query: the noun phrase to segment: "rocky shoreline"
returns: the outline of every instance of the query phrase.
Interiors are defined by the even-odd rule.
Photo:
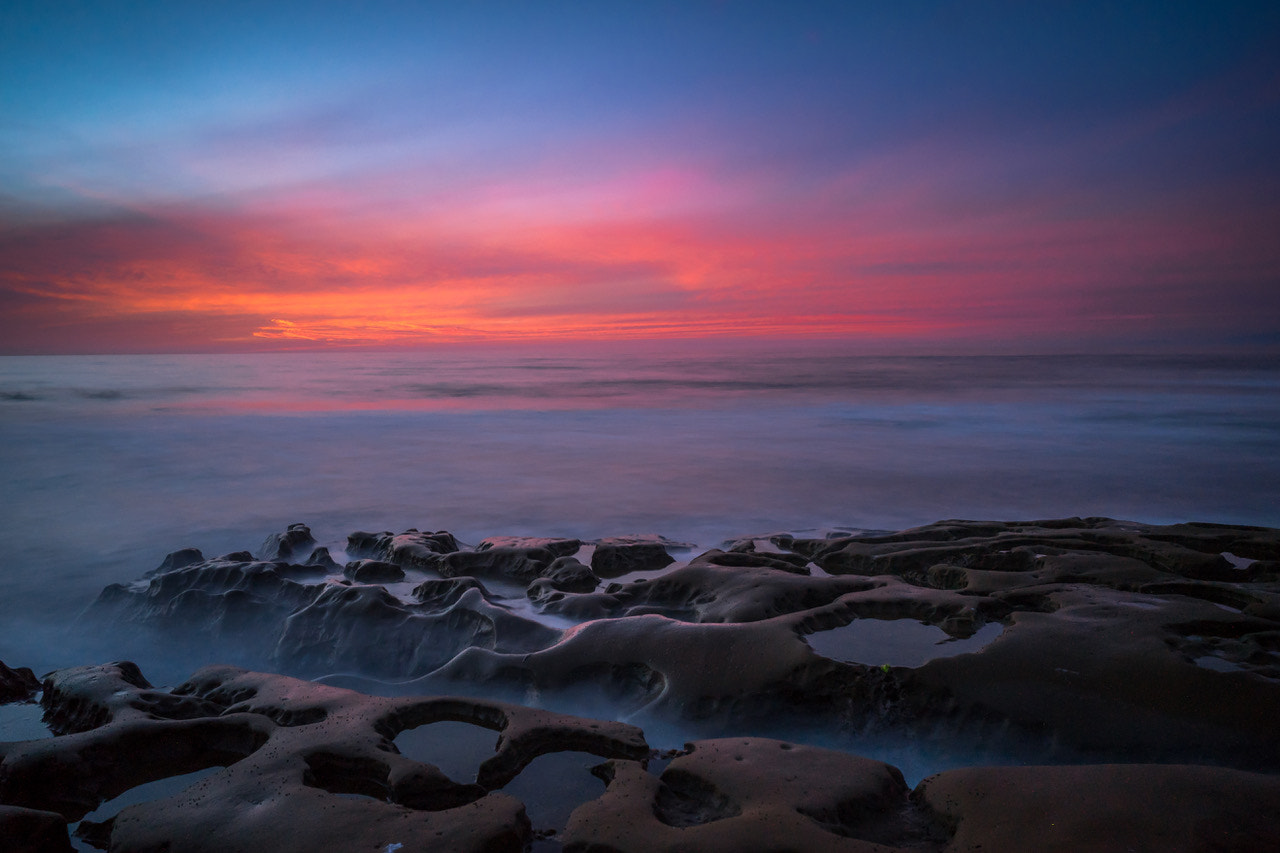
[[[900,532],[745,537],[702,552],[655,536],[596,540],[496,537],[468,548],[446,532],[352,533],[342,549],[322,546],[300,523],[272,537],[258,550],[208,558],[192,548],[177,552],[133,584],[109,586],[84,618],[86,626],[127,643],[157,643],[255,666],[205,666],[173,689],[153,688],[137,665],[119,663],[59,670],[39,681],[29,672],[0,668],[0,701],[30,701],[37,691],[53,737],[0,744],[0,833],[14,850],[66,850],[69,824],[81,849],[142,850],[661,850],[1254,850],[1280,848],[1280,530],[1213,524],[1148,525],[1097,518],[1021,522],[948,521]],[[952,767],[910,786],[896,766],[827,746],[858,741],[995,743],[1010,766]],[[408,758],[396,738],[447,722],[500,733],[461,779],[432,751]],[[580,754],[586,794],[545,819],[511,790],[559,789],[568,770],[547,760]],[[85,817],[136,785],[207,771],[185,788],[96,819]],[[671,727],[697,735],[674,747],[645,734]]]

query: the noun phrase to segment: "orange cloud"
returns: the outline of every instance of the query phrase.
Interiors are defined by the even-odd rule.
[[[721,176],[686,166],[653,167],[623,174],[556,181],[560,168],[426,193],[422,176],[407,175],[403,192],[309,188],[224,208],[178,205],[123,208],[113,216],[13,227],[0,233],[0,275],[10,347],[22,351],[59,336],[89,337],[110,350],[109,328],[122,335],[114,347],[244,348],[310,345],[404,345],[465,341],[743,336],[842,336],[889,341],[1083,334],[1111,321],[1150,329],[1186,308],[1175,298],[1151,307],[1140,294],[1144,280],[1175,293],[1188,274],[1257,256],[1257,234],[1206,227],[1193,210],[1169,210],[1139,218],[1097,210],[1071,217],[1040,199],[972,205],[957,213],[947,192],[911,174],[909,158],[871,163],[805,192],[792,191],[784,175]]]

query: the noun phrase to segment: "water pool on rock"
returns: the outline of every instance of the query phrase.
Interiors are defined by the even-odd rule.
[[[1001,635],[1004,626],[996,622],[985,625],[968,638],[960,639],[951,637],[938,627],[910,619],[887,620],[860,618],[843,627],[812,633],[804,638],[815,652],[831,659],[874,666],[917,667],[931,660],[979,651]]]

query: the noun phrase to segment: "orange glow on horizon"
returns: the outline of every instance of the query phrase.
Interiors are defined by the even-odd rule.
[[[1160,318],[1131,296],[1112,300],[1109,284],[1115,269],[1167,270],[1170,252],[1209,264],[1231,255],[1232,241],[1200,228],[1186,210],[1136,222],[1122,217],[1054,221],[1020,208],[965,220],[934,214],[923,187],[910,194],[841,200],[837,185],[815,201],[763,203],[767,181],[754,178],[726,187],[691,169],[657,169],[628,180],[572,186],[559,195],[550,179],[491,186],[447,198],[371,207],[334,193],[323,205],[303,194],[239,210],[178,207],[128,211],[117,219],[83,221],[8,235],[6,286],[34,307],[20,303],[11,320],[36,336],[95,326],[124,340],[168,326],[174,345],[255,348],[286,346],[409,346],[447,342],[828,336],[887,341],[927,341],[1087,333],[1105,323],[1159,324]],[[734,204],[753,194],[761,196],[738,211]],[[843,191],[864,192],[852,177]]]

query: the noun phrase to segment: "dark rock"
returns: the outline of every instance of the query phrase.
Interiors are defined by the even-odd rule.
[[[55,812],[0,804],[0,845],[6,853],[71,853],[74,849],[69,842],[66,818]]]
[[[386,559],[402,566],[427,569],[434,568],[442,555],[450,554],[459,551],[458,544],[452,534],[442,531],[431,533],[421,533],[417,531],[408,532],[392,537],[385,543]]]
[[[130,806],[95,829],[109,837],[110,850],[128,853],[158,850],[268,850],[294,852],[332,849],[336,838],[344,849],[382,850],[400,843],[411,849],[522,852],[532,833],[521,802],[499,791],[541,755],[559,751],[587,751],[606,759],[637,761],[650,754],[641,732],[634,727],[479,700],[428,697],[376,698],[321,685],[225,667],[199,670],[169,697],[208,709],[205,715],[183,720],[158,719],[131,712],[144,690],[103,671],[64,674],[54,711],[73,716],[64,705],[109,703],[125,711],[75,735],[5,745],[0,766],[0,826],[7,830],[4,849],[66,850],[66,821],[77,820],[102,802],[143,783],[206,768],[224,768],[178,795]],[[456,784],[435,767],[399,755],[391,742],[402,730],[448,720],[502,731],[499,750],[482,763],[475,784]],[[57,827],[64,846],[42,846],[44,827]],[[32,847],[16,847],[14,839],[31,840]]]
[[[354,532],[348,536],[347,553],[352,556],[373,558],[395,563],[404,567],[427,569],[435,568],[440,556],[458,551],[459,547],[453,535],[445,531],[430,533],[409,530],[402,534]]]
[[[172,692],[158,691],[130,664],[55,672],[48,710],[60,719],[98,719],[60,737],[0,745],[0,841],[4,850],[69,851],[65,825],[137,785],[204,769],[215,771],[176,795],[130,805],[89,833],[114,852],[268,850],[290,853],[332,849],[388,850],[523,851],[536,839],[523,803],[504,790],[527,773],[541,790],[555,789],[562,779],[537,776],[540,755],[587,751],[604,761],[594,771],[608,787],[576,808],[558,839],[567,851],[826,851],[856,853],[885,850],[1079,851],[1260,851],[1280,848],[1280,777],[1221,767],[1137,764],[971,767],[936,773],[910,792],[896,767],[856,755],[754,736],[696,740],[674,754],[660,774],[646,764],[655,754],[636,727],[482,699],[441,696],[375,697],[316,683],[222,666],[202,668]],[[401,755],[393,742],[402,732],[445,721],[501,732],[496,750],[481,761],[473,783],[454,782],[434,764]],[[104,708],[106,713],[85,715],[82,708]],[[732,626],[687,626],[702,631]]]
[[[378,533],[371,533],[363,531],[357,531],[348,535],[346,550],[348,555],[358,557],[372,557],[379,556],[382,551],[382,542],[389,541],[393,534],[389,531]]]
[[[344,576],[358,583],[374,584],[399,582],[405,580],[405,572],[400,566],[392,563],[368,559],[362,559],[347,564],[343,571]]]
[[[554,552],[544,548],[493,547],[482,551],[461,551],[444,555],[435,566],[436,570],[446,578],[462,576],[497,577],[527,584],[531,580],[542,576],[556,559]]]
[[[266,662],[283,623],[290,613],[311,601],[322,589],[311,582],[317,573],[317,568],[276,563],[235,561],[217,558],[151,577],[144,589],[135,590],[116,585],[107,587],[86,613],[86,622],[99,630],[118,635],[122,642],[136,644],[138,627],[159,633],[166,641],[206,648],[209,641],[244,657]]]
[[[115,586],[106,589],[91,612],[129,630],[144,626],[162,637],[193,636],[220,649],[252,646],[273,665],[310,676],[336,672],[458,690],[537,696],[543,701],[695,721],[701,733],[719,734],[803,724],[808,730],[938,737],[989,737],[1026,760],[1191,761],[1267,770],[1280,768],[1273,721],[1280,717],[1280,590],[1270,568],[1280,531],[1213,525],[1153,526],[1098,517],[1020,522],[949,521],[897,533],[866,532],[823,539],[749,538],[639,581],[597,587],[595,571],[546,547],[519,547],[488,539],[483,550],[450,551],[453,537],[440,533],[352,534],[352,549],[376,560],[446,577],[423,582],[406,601],[375,586],[314,582],[314,568],[240,560],[207,560],[153,576],[144,590]],[[957,640],[998,625],[998,636],[968,654],[922,655],[918,665],[880,667],[875,650],[846,659],[813,636],[869,620],[925,622]],[[509,587],[494,582],[491,595],[476,578],[522,584],[542,613],[578,623],[563,632],[523,617]],[[640,537],[599,542],[592,565],[631,548],[657,548],[669,562],[665,541]]]
[[[1208,851],[1259,851],[1280,849],[1280,778],[1217,767],[1115,764],[1111,765],[1036,767],[978,767],[947,771],[924,780],[916,789],[915,799],[956,830],[949,849],[999,852],[1027,850],[1030,838],[1035,850],[1050,853],[1072,853],[1082,850],[1122,853],[1133,850],[1158,850],[1173,853],[1202,853]]]
[[[417,600],[425,604],[440,608],[451,606],[471,589],[477,590],[488,601],[489,595],[483,584],[471,577],[458,577],[454,578],[425,581],[413,589],[412,593]]]
[[[651,571],[663,568],[675,561],[667,552],[663,544],[656,542],[612,542],[604,540],[597,545],[591,559],[591,568],[600,578],[612,578],[638,571]]]
[[[747,568],[769,568],[794,574],[809,575],[807,558],[794,554],[771,554],[741,551],[724,551],[714,550],[698,556],[698,561],[716,566]]]
[[[469,589],[443,608],[404,604],[380,586],[346,586],[329,583],[311,603],[290,615],[284,624],[272,658],[294,672],[317,675],[338,670],[354,670],[378,677],[411,677],[427,674],[466,648],[494,649],[506,653],[525,653],[551,645],[559,639],[560,632],[488,603],[479,589]]]
[[[560,557],[553,562],[541,579],[557,590],[582,593],[593,591],[599,583],[599,579],[590,568],[573,557]]]
[[[529,599],[540,605],[556,604],[564,599],[564,592],[581,593],[590,593],[599,585],[599,578],[585,565],[573,557],[562,557],[556,559],[546,571],[544,576],[531,582],[525,592]]]
[[[41,687],[40,682],[33,673],[31,669],[25,667],[11,668],[0,662],[0,704],[29,700]]]
[[[123,661],[97,666],[86,666],[52,672],[44,681],[41,703],[45,710],[44,720],[57,736],[89,731],[112,722],[132,720],[183,720],[219,714],[222,709],[201,700],[173,695],[153,688],[134,662]]]
[[[195,548],[185,548],[168,554],[162,562],[160,566],[145,575],[149,577],[182,568],[203,561],[204,557],[201,551]]]
[[[327,547],[320,547],[315,549],[306,561],[305,565],[312,566],[329,573],[338,572],[343,568],[331,556]]]
[[[517,536],[496,536],[483,539],[474,550],[483,551],[495,548],[544,549],[551,552],[555,557],[566,557],[574,555],[582,546],[581,540],[569,538]]]
[[[307,558],[317,545],[309,527],[300,523],[290,524],[284,533],[270,535],[264,542],[260,549],[261,559],[268,561],[301,562]]]
[[[900,771],[890,765],[853,755],[759,738],[728,738],[695,741],[656,777],[627,762],[611,761],[603,773],[609,784],[606,794],[574,811],[563,837],[566,850],[661,851],[695,850],[736,851],[864,851],[907,848],[941,850],[951,832],[912,802]]]

